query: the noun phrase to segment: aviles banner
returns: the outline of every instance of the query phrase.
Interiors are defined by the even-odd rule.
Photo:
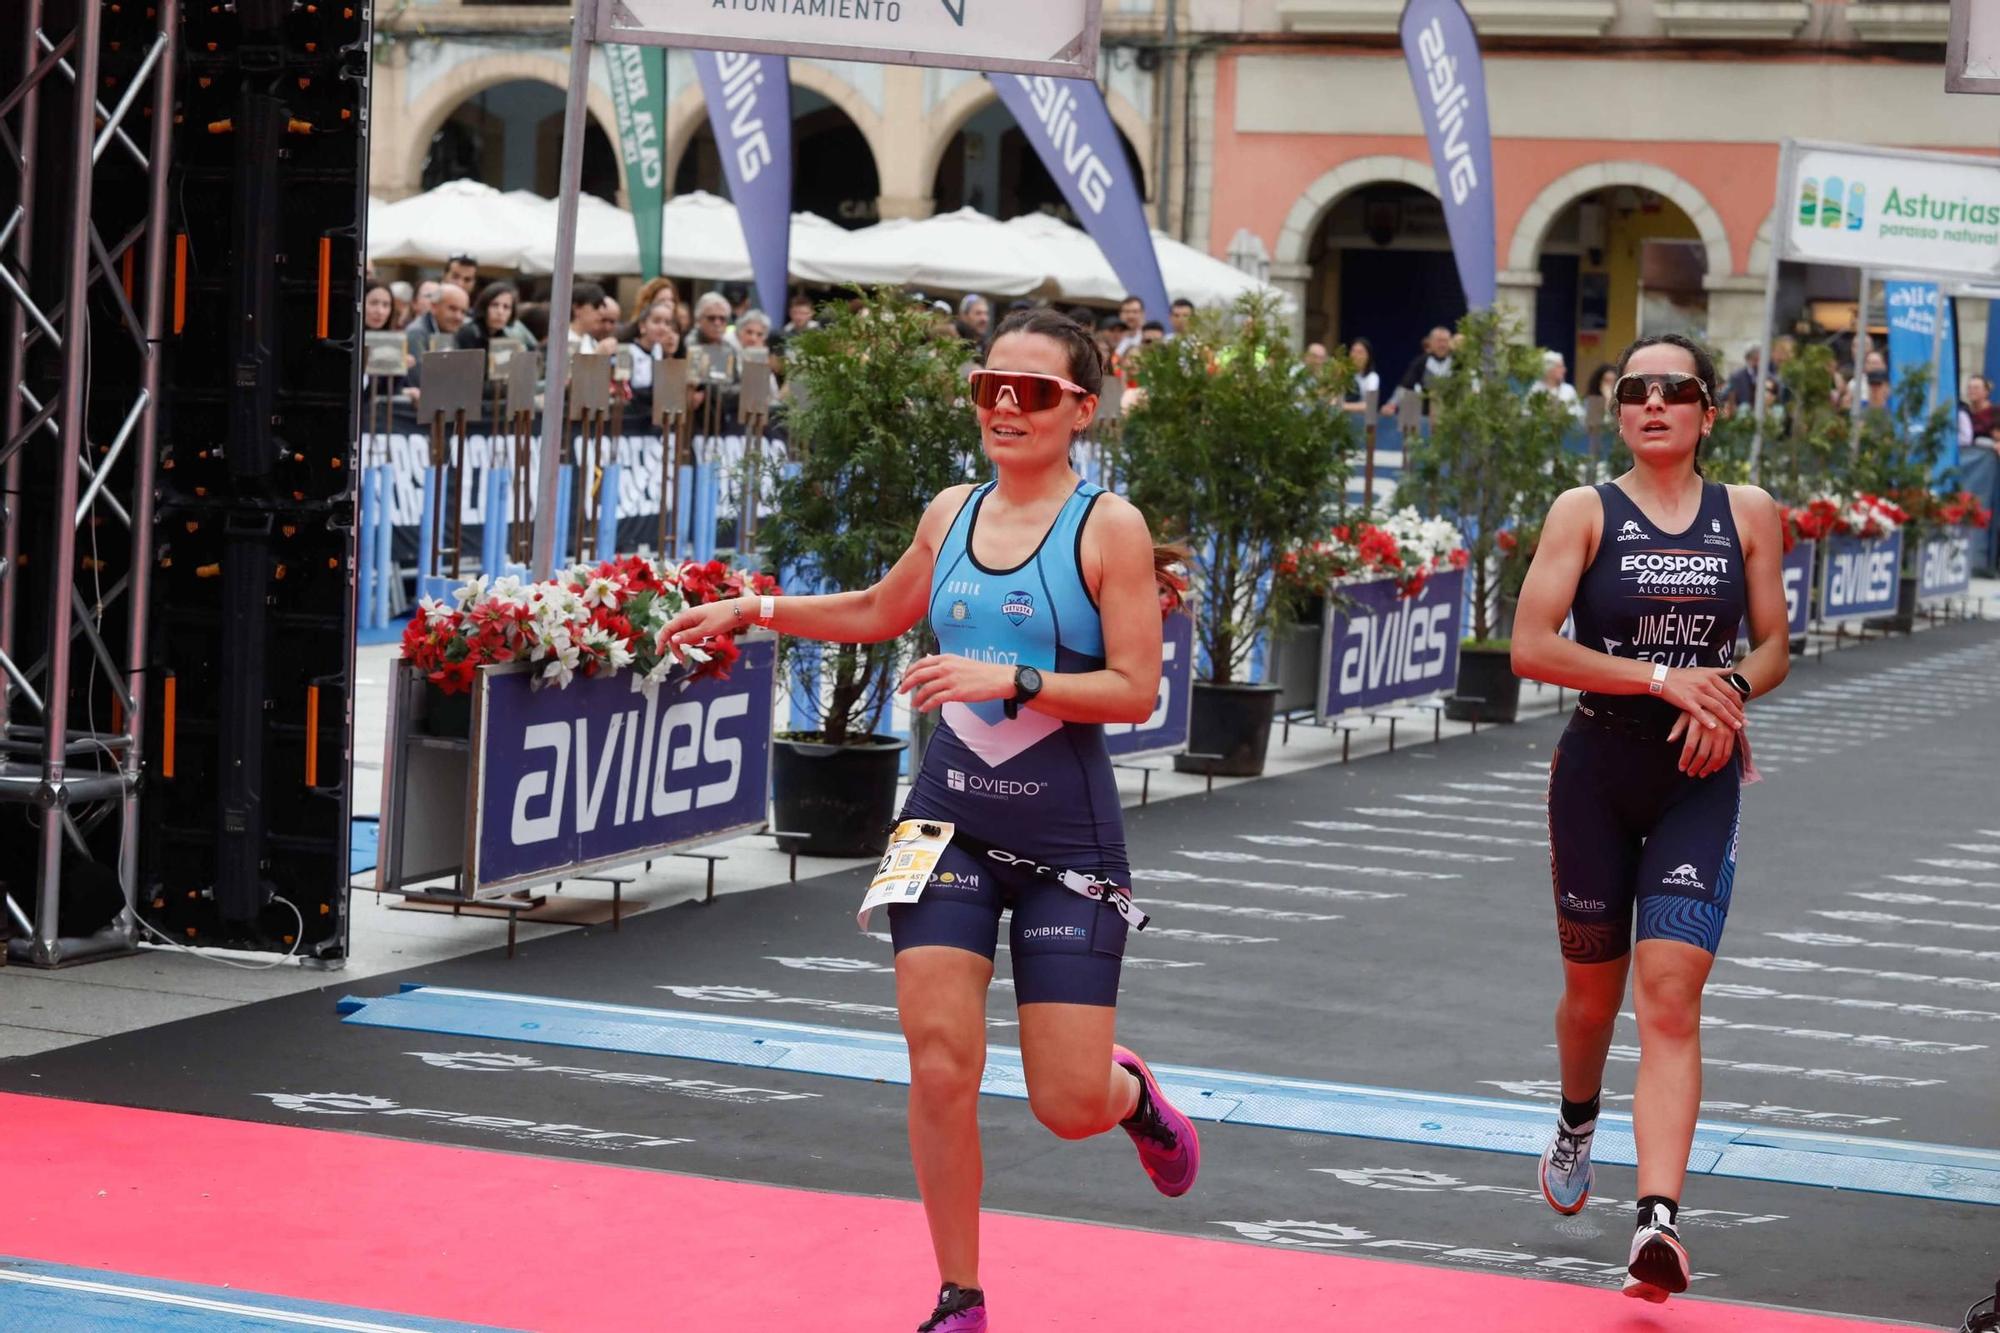
[[[474,839],[476,858],[467,876],[476,890],[548,879],[646,858],[665,849],[765,823],[773,708],[775,640],[766,636],[747,639],[728,679],[663,684],[648,692],[634,672],[601,679],[578,678],[567,689],[532,688],[533,672],[483,672]]]
[[[1921,544],[1918,550],[1918,598],[1961,596],[1970,592],[1972,531],[1963,527],[1946,530]]]
[[[1889,537],[1870,541],[1839,535],[1828,538],[1822,588],[1822,616],[1827,619],[1883,614],[1896,610],[1904,534],[1901,530]]]
[[[1497,296],[1497,248],[1490,124],[1482,61],[1476,29],[1458,0],[1409,0],[1400,19],[1400,36],[1429,143],[1455,260],[1469,309],[1491,308]]]
[[[726,51],[695,51],[694,58],[732,200],[737,209],[754,271],[759,303],[775,324],[783,321],[787,301],[793,172],[792,113],[787,58]]]
[[[2000,161],[1965,156],[1803,142],[1788,144],[1790,162],[1778,205],[1782,259],[1987,280],[2000,278]]]
[[[1115,758],[1183,749],[1189,736],[1193,667],[1194,615],[1186,605],[1181,611],[1167,618],[1163,626],[1162,672],[1152,715],[1143,723],[1105,724],[1104,731],[1107,751]]]
[[[664,136],[666,117],[666,74],[664,49],[614,45],[606,47],[620,146],[637,237],[641,278],[649,280],[660,275],[664,194]]]
[[[1140,189],[1099,87],[1090,80],[1002,74],[989,76],[996,91],[1056,181],[1065,198],[1128,291],[1144,300],[1148,317],[1166,324],[1170,316],[1169,303]]]
[[[1432,575],[1416,597],[1402,597],[1393,579],[1365,582],[1340,588],[1341,600],[1330,604],[1322,661],[1325,674],[1320,692],[1319,715],[1324,721],[1347,713],[1455,688],[1465,596],[1464,572],[1455,570]]]

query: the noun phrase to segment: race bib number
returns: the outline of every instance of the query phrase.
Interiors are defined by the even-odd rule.
[[[931,820],[908,820],[897,826],[857,915],[858,928],[866,932],[870,915],[876,907],[913,903],[919,900],[940,858],[951,841],[956,826],[948,822]]]

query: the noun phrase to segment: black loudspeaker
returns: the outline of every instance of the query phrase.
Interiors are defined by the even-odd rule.
[[[346,956],[357,445],[360,419],[370,0],[195,0],[184,13],[170,197],[175,213],[173,289],[160,438],[139,898],[142,912],[159,931],[186,943],[289,952],[331,963]]]

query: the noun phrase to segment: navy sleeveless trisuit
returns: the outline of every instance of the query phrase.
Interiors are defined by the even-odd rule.
[[[1064,722],[1027,707],[1008,720],[1001,702],[946,703],[901,817],[949,820],[976,840],[1046,865],[1130,884],[1120,801],[1101,725]],[[1010,944],[1017,1001],[1115,1005],[1127,926],[1116,910],[1046,879],[955,844],[947,848],[918,902],[888,909],[895,948],[943,945],[995,957],[1001,912],[1012,908]],[[928,613],[943,653],[1061,673],[1099,671],[1107,661],[1099,612],[1080,571],[1083,526],[1103,488],[1079,482],[1035,552],[1015,568],[995,569],[981,565],[972,552],[972,533],[995,482],[975,487],[955,518],[935,562]]]
[[[1678,940],[1714,953],[1719,945],[1735,875],[1742,755],[1704,779],[1678,771],[1683,742],[1664,740],[1679,711],[1657,696],[1584,694],[1551,762],[1548,815],[1555,900],[1563,956],[1573,962],[1609,962],[1627,955],[1636,937]],[[1705,482],[1699,510],[1687,531],[1669,534],[1656,527],[1616,483],[1597,485],[1604,517],[1596,554],[1580,578],[1573,608],[1576,642],[1591,649],[1677,668],[1729,666],[1748,603],[1742,550],[1725,485]]]

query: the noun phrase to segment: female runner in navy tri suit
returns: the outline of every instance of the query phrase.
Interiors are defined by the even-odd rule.
[[[1781,575],[1782,537],[1777,506],[1759,487],[1709,483],[1699,474],[1698,451],[1716,419],[1714,367],[1705,349],[1678,334],[1636,341],[1621,358],[1613,400],[1634,467],[1612,482],[1569,490],[1554,502],[1520,597],[1511,657],[1517,674],[1578,690],[1580,702],[1552,760],[1548,797],[1552,873],[1565,978],[1556,1018],[1562,1089],[1559,1119],[1539,1169],[1544,1196],[1559,1213],[1575,1214],[1587,1201],[1602,1074],[1631,968],[1641,1051],[1633,1109],[1640,1202],[1624,1292],[1656,1303],[1687,1288],[1690,1267],[1675,1221],[1701,1098],[1700,1001],[1728,911],[1736,865],[1740,785],[1749,757],[1741,735],[1746,703],[1782,684],[1789,670],[1788,619]],[[1752,652],[1733,661],[1740,627],[1747,618]],[[1575,641],[1558,632],[1573,612]]]
[[[756,620],[787,634],[844,643],[897,638],[928,615],[943,651],[915,662],[900,684],[915,709],[942,713],[902,816],[954,824],[958,838],[944,851],[918,901],[890,906],[899,1008],[911,1063],[908,1134],[942,1285],[927,1333],[983,1333],[989,1327],[979,1276],[979,1200],[983,1180],[976,1109],[986,1052],[985,1010],[1002,910],[1012,908],[1010,943],[1025,1077],[1033,1114],[1060,1138],[1083,1139],[1121,1125],[1135,1141],[1144,1170],[1164,1195],[1185,1194],[1199,1169],[1195,1126],[1167,1101],[1142,1059],[1113,1041],[1116,997],[1128,923],[1116,907],[1082,888],[1130,890],[1121,809],[1101,724],[1145,720],[1153,711],[1163,655],[1154,545],[1145,518],[1125,500],[1081,479],[1069,464],[1072,441],[1093,419],[1104,370],[1089,332],[1051,310],[1014,314],[998,328],[971,389],[994,482],[951,487],[933,500],[904,556],[880,583],[862,592],[740,600],[685,611],[667,628],[685,645]],[[1020,863],[1073,872],[1075,890]]]

